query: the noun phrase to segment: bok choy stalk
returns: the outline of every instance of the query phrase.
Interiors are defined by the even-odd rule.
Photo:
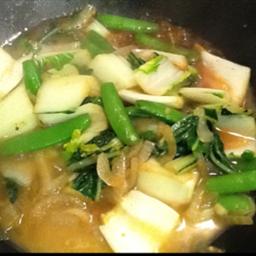
[[[180,88],[184,86],[188,86],[195,82],[198,76],[196,69],[191,66],[187,66],[184,68],[180,68],[175,62],[172,56],[168,58],[168,54],[161,54],[148,61],[144,64],[138,67],[138,68],[135,72],[135,78],[137,82],[144,91],[149,94],[154,95],[160,96],[165,95],[170,95],[177,94]]]

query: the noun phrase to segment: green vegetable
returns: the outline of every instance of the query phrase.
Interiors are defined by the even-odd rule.
[[[74,130],[78,129],[83,130],[87,129],[90,125],[90,117],[86,114],[72,119],[63,123],[60,123],[51,127],[46,128],[34,131],[24,134],[18,136],[4,141],[0,145],[0,155],[5,156],[9,156],[27,153],[35,151],[46,148],[63,143],[64,143],[70,139]]]
[[[83,101],[82,105],[90,103],[100,105],[98,106],[103,106],[102,99],[101,97],[96,97],[96,96],[94,97],[88,97]]]
[[[170,165],[175,169],[177,173],[182,173],[190,170],[194,168],[196,165],[197,160],[195,156],[191,155],[187,155],[189,156],[180,157],[170,162]]]
[[[103,25],[109,29],[125,31],[137,33],[154,33],[158,31],[159,30],[159,26],[155,23],[142,20],[128,18],[126,17],[112,15],[104,14],[98,14],[97,16],[97,20],[103,24]]]
[[[190,62],[195,62],[197,61],[199,57],[199,53],[194,50],[189,49],[172,45],[172,44],[161,40],[156,38],[149,35],[143,34],[138,34],[136,35],[135,36],[135,41],[140,45],[160,51],[168,52],[176,54],[185,56]]]
[[[68,166],[68,170],[72,172],[79,172],[85,168],[89,166],[93,165],[97,163],[98,156],[99,155],[95,154],[81,160],[77,162],[75,162]],[[120,155],[120,151],[113,151],[115,152],[110,152],[106,153],[107,158],[110,159],[111,159]],[[80,156],[81,158],[81,155]]]
[[[62,54],[53,55],[45,57],[40,59],[36,59],[34,60],[41,71],[45,71],[51,69],[61,70],[63,67],[65,65],[69,63],[73,60],[74,56],[72,53],[60,53]]]
[[[160,65],[164,58],[163,56],[158,56],[154,58],[147,62],[141,66],[140,66],[138,70],[141,71],[146,74],[150,74],[156,72],[158,69]]]
[[[190,154],[193,150],[196,144],[198,143],[197,128],[199,120],[199,117],[192,115],[190,115],[185,117],[181,120],[173,125],[172,127],[175,139],[176,139],[177,149],[176,157],[182,156]]]
[[[145,113],[147,112],[142,111],[135,106],[129,106],[131,107],[126,107],[126,111],[129,116],[129,117],[134,118],[147,118],[151,116],[152,115]]]
[[[86,196],[95,201],[99,201],[101,193],[103,187],[103,183],[97,174],[95,165],[91,165],[93,166],[88,167],[82,172],[78,175],[78,176],[73,182],[73,188],[78,191],[85,196]]]
[[[215,133],[214,136],[213,141],[210,143],[209,148],[206,154],[207,159],[217,168],[218,173],[222,174],[225,173],[232,173],[236,171],[236,168],[232,162],[226,155],[224,151],[224,146],[221,140],[220,139],[219,135]]]
[[[255,170],[256,164],[256,157],[252,151],[245,151],[241,156],[240,158],[231,158],[231,160],[234,164],[236,167],[236,169],[241,171],[244,170],[249,170],[247,171]]]
[[[93,57],[97,56],[97,55],[106,53],[110,53],[114,52],[114,48],[113,47],[106,39],[96,32],[92,30],[88,32],[85,37],[82,41],[81,44],[81,48],[86,48],[90,53]]]
[[[223,195],[218,197],[217,203],[215,207],[217,213],[221,215],[225,213],[229,215],[229,214],[234,215],[247,215],[254,214],[255,212],[255,205],[254,201],[251,197],[244,194],[236,194],[232,195]]]
[[[145,61],[142,59],[138,57],[132,52],[128,55],[127,61],[128,60],[131,65],[133,69],[134,70],[138,68],[142,65],[145,64]]]
[[[26,90],[32,95],[36,95],[41,85],[41,75],[40,70],[34,61],[35,60],[28,60],[24,62],[23,63],[24,82],[25,84]]]
[[[18,194],[19,186],[18,184],[11,179],[5,178],[5,185],[8,197],[10,202],[13,204],[16,202]]]
[[[208,180],[206,186],[207,190],[211,192],[222,194],[244,193],[245,193],[256,190],[256,171],[255,169],[251,171],[244,171],[240,173],[234,173],[221,176],[211,177]]]
[[[184,116],[185,115],[181,112],[167,106],[165,104],[152,102],[146,101],[137,101],[136,104],[136,108],[137,106],[138,110],[142,111],[152,116],[160,119],[165,122],[169,124],[172,124],[181,120]]]
[[[41,77],[42,73],[50,69],[55,69],[60,70],[64,67],[63,66],[71,62],[73,58],[73,54],[68,53],[64,53],[62,54],[54,55],[42,58],[43,59],[34,59],[28,60],[23,62],[23,69],[25,86],[28,92],[33,95],[36,95],[41,85],[42,81]]]
[[[101,95],[103,102],[104,109],[106,113],[108,119],[114,131],[122,142],[123,143],[127,145],[132,145],[136,143],[139,139],[139,138],[130,120],[123,104],[113,83],[106,83],[101,86]]]

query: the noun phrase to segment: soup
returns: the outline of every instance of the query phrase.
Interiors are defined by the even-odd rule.
[[[88,6],[78,14],[42,24],[39,28],[25,34],[10,45],[0,50],[0,191],[0,224],[3,240],[10,240],[22,250],[32,252],[215,252],[220,250],[211,246],[212,242],[231,225],[252,225],[255,212],[255,203],[251,194],[256,188],[255,166],[256,162],[255,116],[249,96],[250,69],[225,59],[221,52],[189,31],[165,21],[149,21],[98,13],[93,6]]]

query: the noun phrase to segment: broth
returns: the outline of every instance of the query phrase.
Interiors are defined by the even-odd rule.
[[[25,186],[19,186],[19,193],[16,201],[13,205],[8,199],[3,177],[0,184],[0,220],[1,228],[6,237],[26,251],[31,252],[112,252],[111,248],[100,231],[99,227],[102,223],[101,216],[112,210],[117,204],[111,188],[107,187],[103,189],[100,199],[95,202],[73,189],[71,183],[76,175],[68,169],[62,155],[62,148],[52,148],[18,156],[0,159],[0,174],[15,170],[21,176]],[[160,252],[201,252],[210,251],[210,244],[229,227],[229,223],[222,219],[214,212],[213,208],[216,198],[204,191],[204,184],[206,180],[207,167],[203,166],[200,170],[196,171],[200,178],[190,204],[176,208],[181,217],[181,222],[169,236],[167,240],[161,247]],[[222,56],[221,52],[215,49],[211,45],[187,30],[164,21],[159,21],[160,30],[156,37],[183,47],[194,48],[199,45],[208,51]],[[25,39],[32,41],[39,41],[45,31],[49,32],[52,28],[66,23],[69,18],[47,22],[24,35],[10,46],[5,48],[13,57],[18,58],[25,54],[21,47],[21,43]],[[73,35],[56,35],[49,38],[43,45],[42,52],[50,50],[54,52],[63,51],[67,47],[78,43],[84,34],[80,32],[76,36],[74,41]],[[107,39],[117,48],[123,48],[119,51],[126,51],[126,46],[134,49],[138,48],[133,33],[112,31]],[[204,84],[208,88],[219,83],[222,90],[225,83],[205,69],[203,64],[200,60],[192,65],[197,67],[201,76],[196,85],[201,88]],[[183,108],[192,109],[189,104]]]

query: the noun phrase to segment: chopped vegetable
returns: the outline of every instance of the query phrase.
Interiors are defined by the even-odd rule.
[[[159,28],[157,24],[152,22],[141,20],[133,19],[121,16],[112,15],[106,14],[99,14],[98,13],[97,18],[103,25],[109,29],[125,31],[133,32],[138,33],[153,33],[158,32]]]
[[[92,61],[90,66],[93,70],[95,75],[100,81],[105,82],[110,82],[114,83],[118,90],[125,89],[127,89],[135,86],[136,84],[136,80],[135,82],[133,71],[128,61],[124,58],[120,56],[118,56],[114,54],[102,54],[100,55],[99,55]]]
[[[30,131],[37,127],[38,123],[37,117],[34,113],[34,108],[28,96],[24,85],[22,84],[16,88],[9,94],[0,102],[0,124],[1,122],[0,131],[0,138],[8,138]]]
[[[155,171],[140,171],[138,177],[137,186],[139,190],[146,194],[156,198],[167,204],[174,206],[172,207],[177,207],[188,204],[191,200],[194,188],[190,186],[178,179],[178,177],[174,176],[171,172],[165,171],[166,173],[162,173]]]
[[[188,155],[188,156],[176,158],[176,159],[165,164],[164,167],[171,170],[175,169],[176,173],[184,173],[196,168],[196,164],[197,160],[195,156],[191,155]]]
[[[38,67],[33,60],[28,60],[24,62],[23,63],[24,81],[26,88],[29,94],[34,95],[36,95],[40,87],[42,82],[41,80],[41,76],[40,71]]]
[[[100,198],[101,192],[103,187],[103,183],[98,176],[96,171],[96,167],[93,165],[89,167],[79,174],[73,182],[73,188],[78,191],[83,195],[88,197],[94,201],[98,201]]]
[[[102,24],[97,20],[95,18],[87,28],[87,31],[91,31],[92,30],[96,32],[100,35],[105,38],[110,34],[110,31]]]
[[[184,100],[181,97],[177,96],[154,96],[146,94],[131,90],[120,90],[119,93],[120,97],[125,101],[129,103],[135,104],[137,100],[138,101],[142,101],[140,100],[148,101],[165,104],[166,105],[170,107],[180,109],[182,108],[184,104]]]
[[[223,103],[228,102],[228,95],[225,91],[221,90],[204,88],[183,88],[179,90],[179,93],[186,98],[191,101],[197,102],[205,104],[212,104]]]
[[[23,74],[22,71],[22,59],[17,61],[16,61],[4,50],[0,47],[0,61],[1,59],[0,66],[0,100],[4,97],[16,87],[22,79]]]
[[[51,127],[38,130],[23,134],[10,139],[4,141],[0,143],[0,155],[5,156],[9,156],[21,154],[28,153],[49,147],[64,143],[70,139],[74,130],[78,129],[83,130],[87,129],[90,125],[90,119],[88,115],[82,115],[66,122],[65,123],[61,123]]]
[[[178,111],[163,104],[159,103],[152,102],[146,101],[137,101],[136,103],[136,107],[140,110],[155,117],[160,119],[165,122],[169,124],[173,124],[176,122],[180,121],[184,116],[184,114],[183,113]]]
[[[76,75],[74,76],[60,77],[52,78],[44,82],[41,87],[38,93],[35,108],[35,112],[39,114],[47,113],[62,112],[69,111],[73,111],[79,107],[85,98],[89,96],[91,88],[96,82],[94,77],[88,76]]]
[[[222,142],[217,134],[214,134],[214,138],[212,142],[211,142],[207,151],[206,154],[207,159],[216,167],[216,171],[221,173],[232,173],[237,171],[235,166],[232,162],[226,155],[224,151],[223,143]]]
[[[134,127],[133,127],[122,102],[118,95],[118,94],[113,83],[107,83],[103,84],[101,90],[101,94],[105,111],[108,119],[113,129],[117,135],[120,140],[125,144],[127,145],[131,145],[135,144],[138,140],[139,138],[135,131]]]
[[[149,35],[143,34],[136,34],[135,39],[138,44],[153,49],[161,51],[175,53],[173,54],[183,55],[191,62],[195,62],[198,60],[199,56],[199,54],[194,50],[184,48],[172,45],[172,44],[161,40],[156,38]]]
[[[255,211],[255,204],[253,198],[244,194],[235,194],[231,195],[223,195],[218,198],[217,203],[215,207],[216,212],[220,215],[254,215]]]
[[[178,213],[170,207],[156,199],[138,191],[133,190],[123,197],[119,205],[114,208],[114,209],[103,216],[103,225],[99,227],[103,235],[110,245],[114,252],[119,253],[146,252],[153,253],[160,252],[161,247],[167,239],[170,232],[174,230],[180,222],[180,218]]]
[[[81,43],[81,48],[86,48],[90,53],[92,57],[94,57],[100,54],[109,53],[115,52],[114,51],[114,49],[112,45],[103,37],[95,31],[93,30],[92,30],[88,32],[85,37]]]
[[[132,52],[128,55],[127,61],[128,60],[134,70],[140,67],[141,65],[145,64],[145,61],[142,59],[138,57]]]
[[[201,56],[202,61],[205,67],[211,71],[214,75],[220,79],[222,79],[224,83],[228,86],[227,92],[231,97],[231,98],[236,104],[241,105],[243,102],[248,89],[250,77],[250,72],[251,72],[250,68],[243,66],[237,64],[224,59],[214,55],[205,51],[202,51]]]
[[[159,96],[164,95],[174,87],[181,78],[185,72],[176,67],[167,57],[161,56],[157,56],[157,57],[147,62],[143,65],[139,67],[135,73],[135,78],[137,82],[144,91],[149,94],[153,95],[157,95]]]
[[[206,186],[208,190],[208,191],[221,194],[245,193],[248,192],[255,191],[256,189],[256,172],[255,170],[249,171],[243,170],[243,172],[238,173],[234,173],[221,176],[211,177],[208,180]]]
[[[198,141],[197,131],[197,127],[199,119],[197,116],[190,115],[186,117],[185,117],[181,120],[173,125],[172,127],[174,135],[176,140],[177,146],[177,153],[176,157],[183,156],[191,153],[192,152],[194,147]]]

